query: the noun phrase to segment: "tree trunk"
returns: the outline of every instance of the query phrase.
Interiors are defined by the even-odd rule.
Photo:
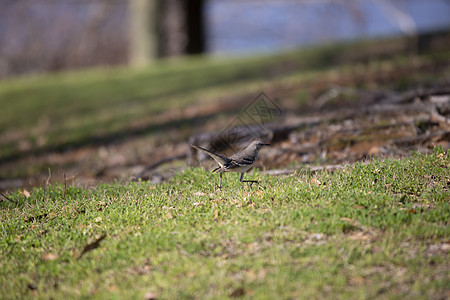
[[[129,26],[130,30],[129,34],[130,40],[130,47],[129,51],[130,59],[130,65],[139,66],[145,65],[156,59],[160,56],[159,45],[160,40],[158,27],[161,3],[160,0],[129,0]]]

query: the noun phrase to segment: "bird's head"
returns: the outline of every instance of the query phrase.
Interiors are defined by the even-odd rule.
[[[258,150],[265,146],[270,146],[270,144],[265,143],[259,140],[255,140],[257,141],[253,141],[251,144],[251,146],[256,148]]]

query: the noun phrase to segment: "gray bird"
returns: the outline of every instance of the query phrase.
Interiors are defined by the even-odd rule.
[[[204,152],[210,156],[216,161],[219,166],[212,171],[215,173],[219,172],[220,174],[219,189],[221,189],[222,176],[224,172],[236,172],[241,173],[240,182],[246,182],[255,183],[259,181],[251,180],[243,180],[245,172],[249,170],[257,160],[258,154],[260,149],[265,146],[269,146],[271,144],[262,143],[264,142],[258,140],[251,143],[243,150],[232,155],[233,156],[227,157],[213,152],[199,146],[194,145],[190,144],[191,147],[200,151]]]

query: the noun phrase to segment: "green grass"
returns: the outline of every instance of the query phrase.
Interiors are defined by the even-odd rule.
[[[145,182],[105,185],[92,189],[71,186],[53,185],[34,189],[28,199],[20,191],[9,197],[19,203],[1,202],[0,277],[1,299],[46,298],[143,299],[145,294],[152,292],[160,299],[217,299],[238,296],[268,299],[308,298],[351,299],[375,298],[398,299],[440,299],[449,293],[449,256],[448,252],[450,208],[450,155],[437,147],[432,155],[416,154],[409,159],[393,160],[374,160],[368,165],[359,164],[333,172],[312,173],[305,170],[289,176],[271,177],[255,172],[246,176],[261,179],[259,187],[239,184],[237,174],[225,174],[222,191],[216,191],[217,175],[201,169],[189,169],[164,184],[150,186]],[[103,234],[108,234],[99,246],[77,259],[86,244]]]

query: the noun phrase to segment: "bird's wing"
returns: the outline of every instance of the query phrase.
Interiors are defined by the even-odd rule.
[[[200,151],[204,152],[213,158],[220,166],[221,167],[223,167],[231,161],[230,159],[224,156],[210,151],[204,148],[195,145],[189,144],[192,147]]]
[[[250,165],[254,163],[254,160],[253,160],[246,158],[240,157],[242,158],[231,158],[230,157],[231,161],[229,164],[228,168],[239,167],[246,166]]]
[[[243,151],[233,154],[230,158],[231,163],[229,164],[236,166],[236,167],[240,167],[250,165],[254,163],[256,159],[257,156],[253,155],[249,155],[252,153],[247,153],[250,151],[247,151],[243,150]]]

